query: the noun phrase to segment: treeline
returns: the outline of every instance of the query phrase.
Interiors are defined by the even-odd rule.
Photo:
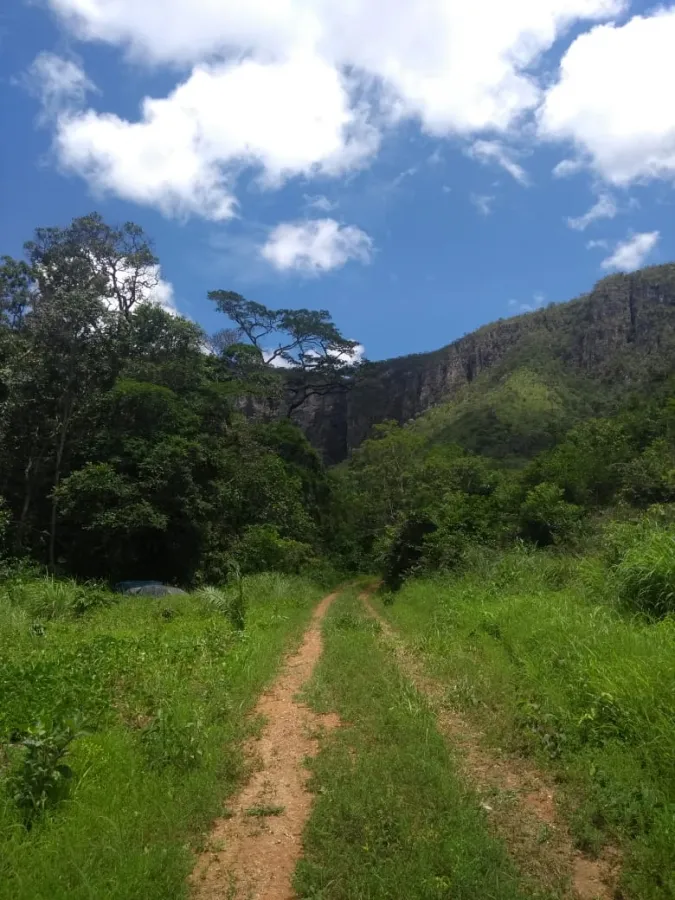
[[[113,228],[94,213],[61,228],[39,228],[21,260],[5,257],[0,266],[0,538],[3,558],[29,558],[57,573],[106,580],[151,577],[188,585],[225,582],[232,572],[317,570],[323,563],[347,571],[379,571],[394,590],[411,574],[460,570],[481,547],[503,548],[520,539],[539,547],[584,546],[604,515],[627,519],[657,505],[661,522],[669,521],[675,486],[675,386],[660,379],[657,393],[627,398],[613,415],[592,418],[578,385],[546,363],[541,371],[515,366],[495,383],[475,384],[463,400],[431,411],[412,424],[382,423],[344,464],[329,470],[290,417],[313,395],[348,390],[355,377],[368,378],[368,366],[353,364],[355,343],[342,337],[326,311],[272,309],[228,291],[214,290],[208,296],[223,315],[223,329],[214,336],[158,305],[159,263],[145,234],[133,223]],[[245,417],[244,407],[267,411],[269,416]]]
[[[132,223],[115,229],[93,213],[64,228],[39,228],[21,260],[4,257],[0,270],[0,526],[4,558],[28,557],[56,572],[106,579],[150,577],[188,584],[225,581],[234,564],[245,571],[277,568],[297,570],[326,552],[328,484],[321,460],[298,429],[286,417],[267,423],[248,421],[238,410],[247,395],[292,410],[313,393],[337,389],[350,377],[353,343],[342,338],[325,311],[270,310],[230,292],[216,291],[208,296],[224,315],[224,330],[208,337],[196,324],[164,310],[156,301],[160,265],[145,234]]]

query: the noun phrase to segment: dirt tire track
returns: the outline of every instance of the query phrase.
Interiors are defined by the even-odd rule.
[[[368,591],[360,595],[367,612],[380,624],[383,636],[392,649],[402,672],[412,681],[418,691],[428,699],[437,717],[439,730],[459,754],[464,776],[486,799],[482,804],[495,830],[524,874],[533,878],[540,884],[561,892],[562,896],[579,900],[610,900],[614,897],[619,863],[617,854],[608,853],[597,859],[588,858],[576,848],[568,829],[557,814],[554,788],[547,778],[524,759],[501,756],[491,753],[482,745],[481,734],[448,705],[446,686],[426,674],[423,665],[406,647],[393,628],[376,610],[370,602]]]
[[[247,754],[258,763],[249,781],[231,802],[230,815],[215,822],[207,848],[198,859],[190,880],[193,897],[198,900],[291,900],[294,896],[291,885],[294,869],[302,849],[302,831],[311,809],[312,798],[306,787],[308,773],[303,762],[318,752],[318,733],[339,726],[337,715],[317,715],[294,698],[310,677],[322,651],[321,622],[337,593],[322,600],[316,609],[299,650],[287,660],[281,673],[271,688],[261,696],[253,712],[253,717],[264,717],[265,723],[260,738],[247,744]],[[251,810],[260,810],[275,810],[275,815],[250,815]]]

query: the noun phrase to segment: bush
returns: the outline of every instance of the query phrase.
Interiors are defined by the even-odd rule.
[[[312,562],[314,554],[311,545],[294,540],[281,537],[276,527],[269,525],[255,525],[247,528],[236,546],[234,555],[244,575],[268,571],[279,572],[285,574],[297,574]]]
[[[96,608],[109,606],[119,601],[119,597],[96,584],[82,585],[71,579],[56,579],[50,576],[39,576],[27,569],[23,570],[17,568],[8,578],[2,589],[11,604],[24,610],[33,617],[48,620],[72,616],[80,616]]]
[[[419,567],[424,555],[426,539],[437,530],[436,524],[430,519],[423,515],[410,515],[399,527],[390,529],[388,545],[384,554],[383,577],[384,586],[391,591],[399,590],[405,578],[414,573]]]
[[[660,617],[675,612],[675,528],[654,529],[641,540],[634,542],[614,569],[619,598],[628,606],[637,611]]]
[[[565,502],[563,489],[554,484],[543,482],[529,491],[521,507],[520,514],[521,535],[540,546],[548,546],[566,539],[572,535],[583,514],[581,507]]]

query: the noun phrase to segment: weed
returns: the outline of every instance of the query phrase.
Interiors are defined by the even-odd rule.
[[[279,816],[285,811],[285,807],[281,805],[257,805],[247,809],[244,814],[249,817],[268,817]]]
[[[55,806],[66,797],[74,771],[63,761],[73,740],[86,733],[72,723],[61,725],[48,725],[38,722],[23,735],[13,734],[12,744],[24,751],[19,763],[9,777],[7,785],[10,796],[20,811],[25,827],[30,830],[35,820],[43,814],[46,809]]]

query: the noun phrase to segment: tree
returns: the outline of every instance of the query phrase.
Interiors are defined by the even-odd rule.
[[[33,240],[26,243],[25,249],[42,295],[47,296],[55,290],[74,288],[79,290],[90,289],[116,309],[127,320],[135,306],[145,300],[150,299],[159,282],[158,261],[152,250],[151,245],[140,226],[130,222],[118,227],[109,226],[98,213],[92,213],[76,219],[67,228],[53,227],[37,229]]]
[[[354,374],[357,343],[343,337],[326,310],[288,309],[272,310],[262,304],[247,299],[235,292],[219,290],[210,292],[208,296],[236,327],[217,334],[215,341],[221,352],[233,360],[245,361],[249,366],[281,368],[286,369],[285,385],[287,392],[286,414],[290,415],[304,404],[310,396],[327,394],[346,389],[350,378]]]

